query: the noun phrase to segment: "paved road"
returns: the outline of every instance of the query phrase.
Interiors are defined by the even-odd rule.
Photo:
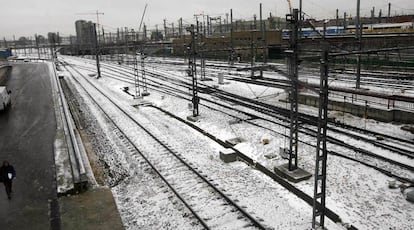
[[[13,184],[14,192],[12,200],[8,200],[2,184],[0,186],[0,230],[50,229],[49,210],[49,201],[57,196],[54,183],[54,175],[53,145],[56,127],[53,105],[50,80],[47,66],[43,64],[15,64],[13,68],[8,84],[12,92],[12,107],[7,113],[0,113],[0,161],[7,159],[14,165],[17,172],[17,177]]]

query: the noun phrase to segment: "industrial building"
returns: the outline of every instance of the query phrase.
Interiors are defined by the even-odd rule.
[[[76,44],[79,50],[84,50],[94,46],[94,24],[90,21],[81,20],[77,20],[75,23],[76,31]]]

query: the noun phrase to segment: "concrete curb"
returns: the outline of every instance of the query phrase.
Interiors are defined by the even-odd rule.
[[[84,147],[79,142],[73,127],[73,122],[66,100],[56,73],[56,65],[53,63],[49,65],[51,78],[53,95],[55,107],[55,114],[57,122],[57,133],[55,141],[55,159],[56,169],[57,191],[58,195],[72,194],[86,190],[88,183],[84,162],[84,158],[81,154],[81,147]]]

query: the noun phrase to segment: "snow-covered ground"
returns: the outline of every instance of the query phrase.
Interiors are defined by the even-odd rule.
[[[217,156],[221,147],[187,126],[150,107],[141,107],[137,109],[131,106],[134,102],[131,96],[121,91],[125,85],[133,89],[133,85],[104,76],[100,79],[89,78],[92,82],[103,90],[120,105],[152,131],[163,138],[178,152],[185,156],[187,160],[195,165],[250,212],[262,219],[265,224],[276,229],[309,229],[311,225],[312,208],[294,195],[266,176],[240,162],[229,164],[223,164]],[[125,226],[129,229],[193,229],[199,227],[173,195],[150,170],[133,160],[130,152],[103,115],[91,101],[83,90],[66,73],[67,79],[77,90],[84,103],[84,111],[89,111],[89,116],[95,118],[97,129],[105,135],[112,151],[103,150],[102,159],[121,179],[114,184],[113,191]],[[394,180],[377,171],[354,162],[335,156],[328,156],[327,206],[342,217],[344,223],[350,223],[361,229],[414,229],[414,205],[408,202],[400,191],[388,189],[388,181]],[[246,122],[229,124],[234,118],[214,110],[200,106],[200,120],[195,124],[223,140],[240,136],[246,142],[236,145],[237,149],[269,168],[285,163],[277,154],[275,158],[269,160],[265,155],[278,153],[280,147],[287,147],[288,140],[280,133],[288,134],[289,130],[279,125],[262,120],[250,121],[268,128],[263,129]],[[226,91],[252,98],[268,96],[265,102],[285,107],[285,103],[277,101],[285,96],[283,90],[234,82],[229,82],[218,87]],[[184,118],[192,113],[188,108],[188,101],[150,90],[151,95],[144,99],[178,116]],[[332,112],[330,116],[336,116],[348,123],[361,127],[365,126],[377,130],[412,139],[413,135],[401,130],[400,125],[386,124],[370,120],[364,120],[348,115],[343,118],[341,113]],[[313,173],[315,149],[302,143],[299,148],[300,166]],[[119,113],[108,108],[107,113],[116,120],[121,128],[126,130],[137,146],[145,146],[145,140],[140,138],[140,133],[134,133],[128,122],[124,121]],[[176,69],[185,69],[184,66],[173,68],[159,64],[152,69],[180,76],[187,81],[185,74]],[[313,196],[313,179],[294,184],[309,195]],[[91,68],[89,61],[76,58],[63,57],[70,63]],[[371,151],[388,153],[371,145],[344,140]],[[333,145],[328,145],[329,150],[351,155],[356,155],[347,149]],[[406,170],[394,169],[395,172],[414,179],[414,173]],[[316,139],[300,134],[300,139],[307,143],[315,144]],[[318,113],[315,108],[301,106],[301,110],[314,114]],[[89,85],[88,92],[96,98],[101,98]],[[327,227],[331,229],[342,229],[329,221]],[[271,142],[265,146],[261,140],[268,137]],[[82,69],[78,70],[86,75],[92,72]],[[405,163],[413,165],[412,160],[407,158]],[[83,86],[88,87],[87,83],[83,81]]]

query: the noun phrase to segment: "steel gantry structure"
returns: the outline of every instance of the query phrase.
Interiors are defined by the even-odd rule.
[[[289,163],[288,167],[289,171],[297,169],[298,159],[297,152],[298,154],[298,115],[299,117],[298,108],[298,50],[298,33],[299,23],[298,10],[293,8],[293,14],[289,14],[286,16],[286,20],[289,24],[291,29],[290,33],[289,48],[286,52],[288,57],[288,75],[290,79],[291,83],[291,87],[289,95],[290,105],[290,117],[291,121],[290,124],[289,157]]]
[[[137,99],[141,97],[140,86],[139,76],[138,63],[138,53],[135,53],[134,58],[134,82],[135,90],[134,99]]]
[[[327,166],[327,151],[326,140],[328,116],[328,86],[329,46],[323,43],[322,51],[321,66],[320,70],[321,74],[319,92],[319,107],[318,126],[314,180],[313,214],[312,217],[312,228],[323,228],[324,224],[326,208],[325,199],[326,201],[326,188]],[[299,81],[298,77],[299,53],[299,33],[301,20],[299,17],[299,9],[293,9],[291,14],[286,15],[286,20],[290,26],[290,31],[289,48],[287,51],[288,63],[288,76],[291,83],[289,98],[290,102],[290,134],[289,159],[288,170],[293,171],[298,170],[298,132],[299,127],[298,118],[299,114],[298,109],[298,89]],[[311,89],[313,92],[317,89]]]
[[[320,76],[319,99],[318,128],[317,135],[316,158],[314,176],[314,188],[313,211],[312,228],[323,228],[324,224],[326,208],[326,189],[327,167],[327,140],[328,108],[328,84],[329,50],[329,46],[324,45],[322,52],[322,56],[320,64]]]

